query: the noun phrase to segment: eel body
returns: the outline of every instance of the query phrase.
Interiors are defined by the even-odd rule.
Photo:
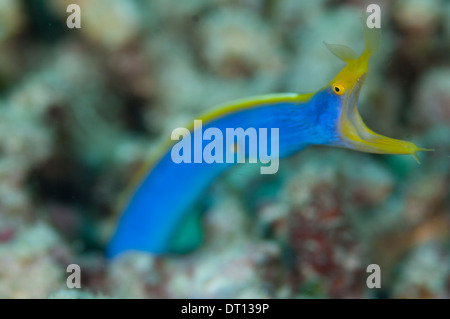
[[[227,128],[258,129],[267,129],[268,150],[277,131],[277,137],[279,158],[285,157],[301,150],[310,145],[326,145],[346,148],[365,152],[391,154],[411,154],[417,159],[416,152],[426,150],[406,141],[389,138],[378,134],[366,127],[358,112],[357,105],[360,90],[367,73],[369,60],[372,54],[378,47],[380,40],[379,29],[364,29],[365,49],[359,57],[352,49],[342,45],[327,45],[331,52],[347,63],[340,73],[326,86],[317,92],[303,95],[293,93],[266,95],[228,103],[217,111],[202,117],[202,127],[191,127],[190,147],[194,149],[195,132],[199,137],[211,128],[221,132],[225,137]],[[183,251],[176,248],[183,226],[191,224],[192,206],[212,181],[233,165],[233,163],[207,162],[196,163],[193,155],[188,162],[175,163],[172,154],[173,146],[177,144],[173,141],[156,161],[151,164],[135,188],[123,212],[116,230],[107,248],[108,257],[113,257],[130,250],[144,251],[155,254],[162,254]],[[232,145],[225,143],[221,145],[224,157],[228,155],[237,156],[237,149],[242,147],[245,158],[249,156],[251,144],[248,140],[244,145]],[[200,150],[204,151],[208,144],[204,142]]]

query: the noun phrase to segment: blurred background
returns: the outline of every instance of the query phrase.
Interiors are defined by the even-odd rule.
[[[436,151],[420,154],[421,166],[410,156],[374,155],[324,147],[312,147],[281,161],[278,175],[259,175],[259,166],[240,165],[216,181],[202,197],[208,204],[204,218],[205,241],[195,252],[183,256],[161,257],[132,253],[108,262],[102,252],[117,222],[117,204],[137,170],[176,127],[183,126],[216,105],[238,98],[273,92],[314,92],[326,85],[344,65],[326,49],[322,42],[345,44],[361,52],[363,44],[360,16],[370,2],[329,0],[311,1],[289,0],[68,0],[0,0],[0,298],[92,298],[96,297],[151,298],[450,298],[450,289],[450,35],[450,2],[443,0],[381,1],[383,45],[371,62],[370,71],[360,99],[360,113],[369,127],[381,134],[410,141]],[[81,265],[82,289],[66,289],[66,265],[74,263]],[[72,2],[81,6],[81,29],[68,29],[66,7]],[[366,266],[373,263],[381,266],[381,289],[368,289]]]

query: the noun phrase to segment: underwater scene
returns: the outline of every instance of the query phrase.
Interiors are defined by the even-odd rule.
[[[323,299],[450,298],[450,2],[445,0],[188,0],[0,0],[0,299],[56,298],[134,298],[165,299],[180,298]]]

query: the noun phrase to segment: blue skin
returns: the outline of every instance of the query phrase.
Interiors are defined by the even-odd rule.
[[[160,160],[156,163],[133,195],[121,218],[116,231],[107,248],[107,255],[112,258],[123,252],[130,250],[144,251],[156,254],[170,253],[170,242],[193,205],[211,182],[227,169],[235,164],[229,163],[182,163],[176,164],[171,160],[171,147]],[[291,102],[280,102],[258,106],[227,114],[209,122],[203,124],[203,131],[210,127],[215,127],[221,130],[224,137],[226,128],[266,128],[270,135],[270,128],[279,128],[279,157],[284,157],[299,151],[305,147],[312,144],[329,145],[335,145],[339,140],[337,129],[342,102],[341,98],[333,93],[329,87],[315,94],[308,102],[295,104]],[[210,141],[202,141],[204,147]],[[191,143],[192,153],[194,149]],[[270,142],[268,148],[270,153]]]

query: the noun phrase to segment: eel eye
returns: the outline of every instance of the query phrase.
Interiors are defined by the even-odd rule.
[[[344,94],[345,90],[343,86],[342,85],[338,83],[334,83],[333,86],[333,90],[337,95],[341,95]]]

